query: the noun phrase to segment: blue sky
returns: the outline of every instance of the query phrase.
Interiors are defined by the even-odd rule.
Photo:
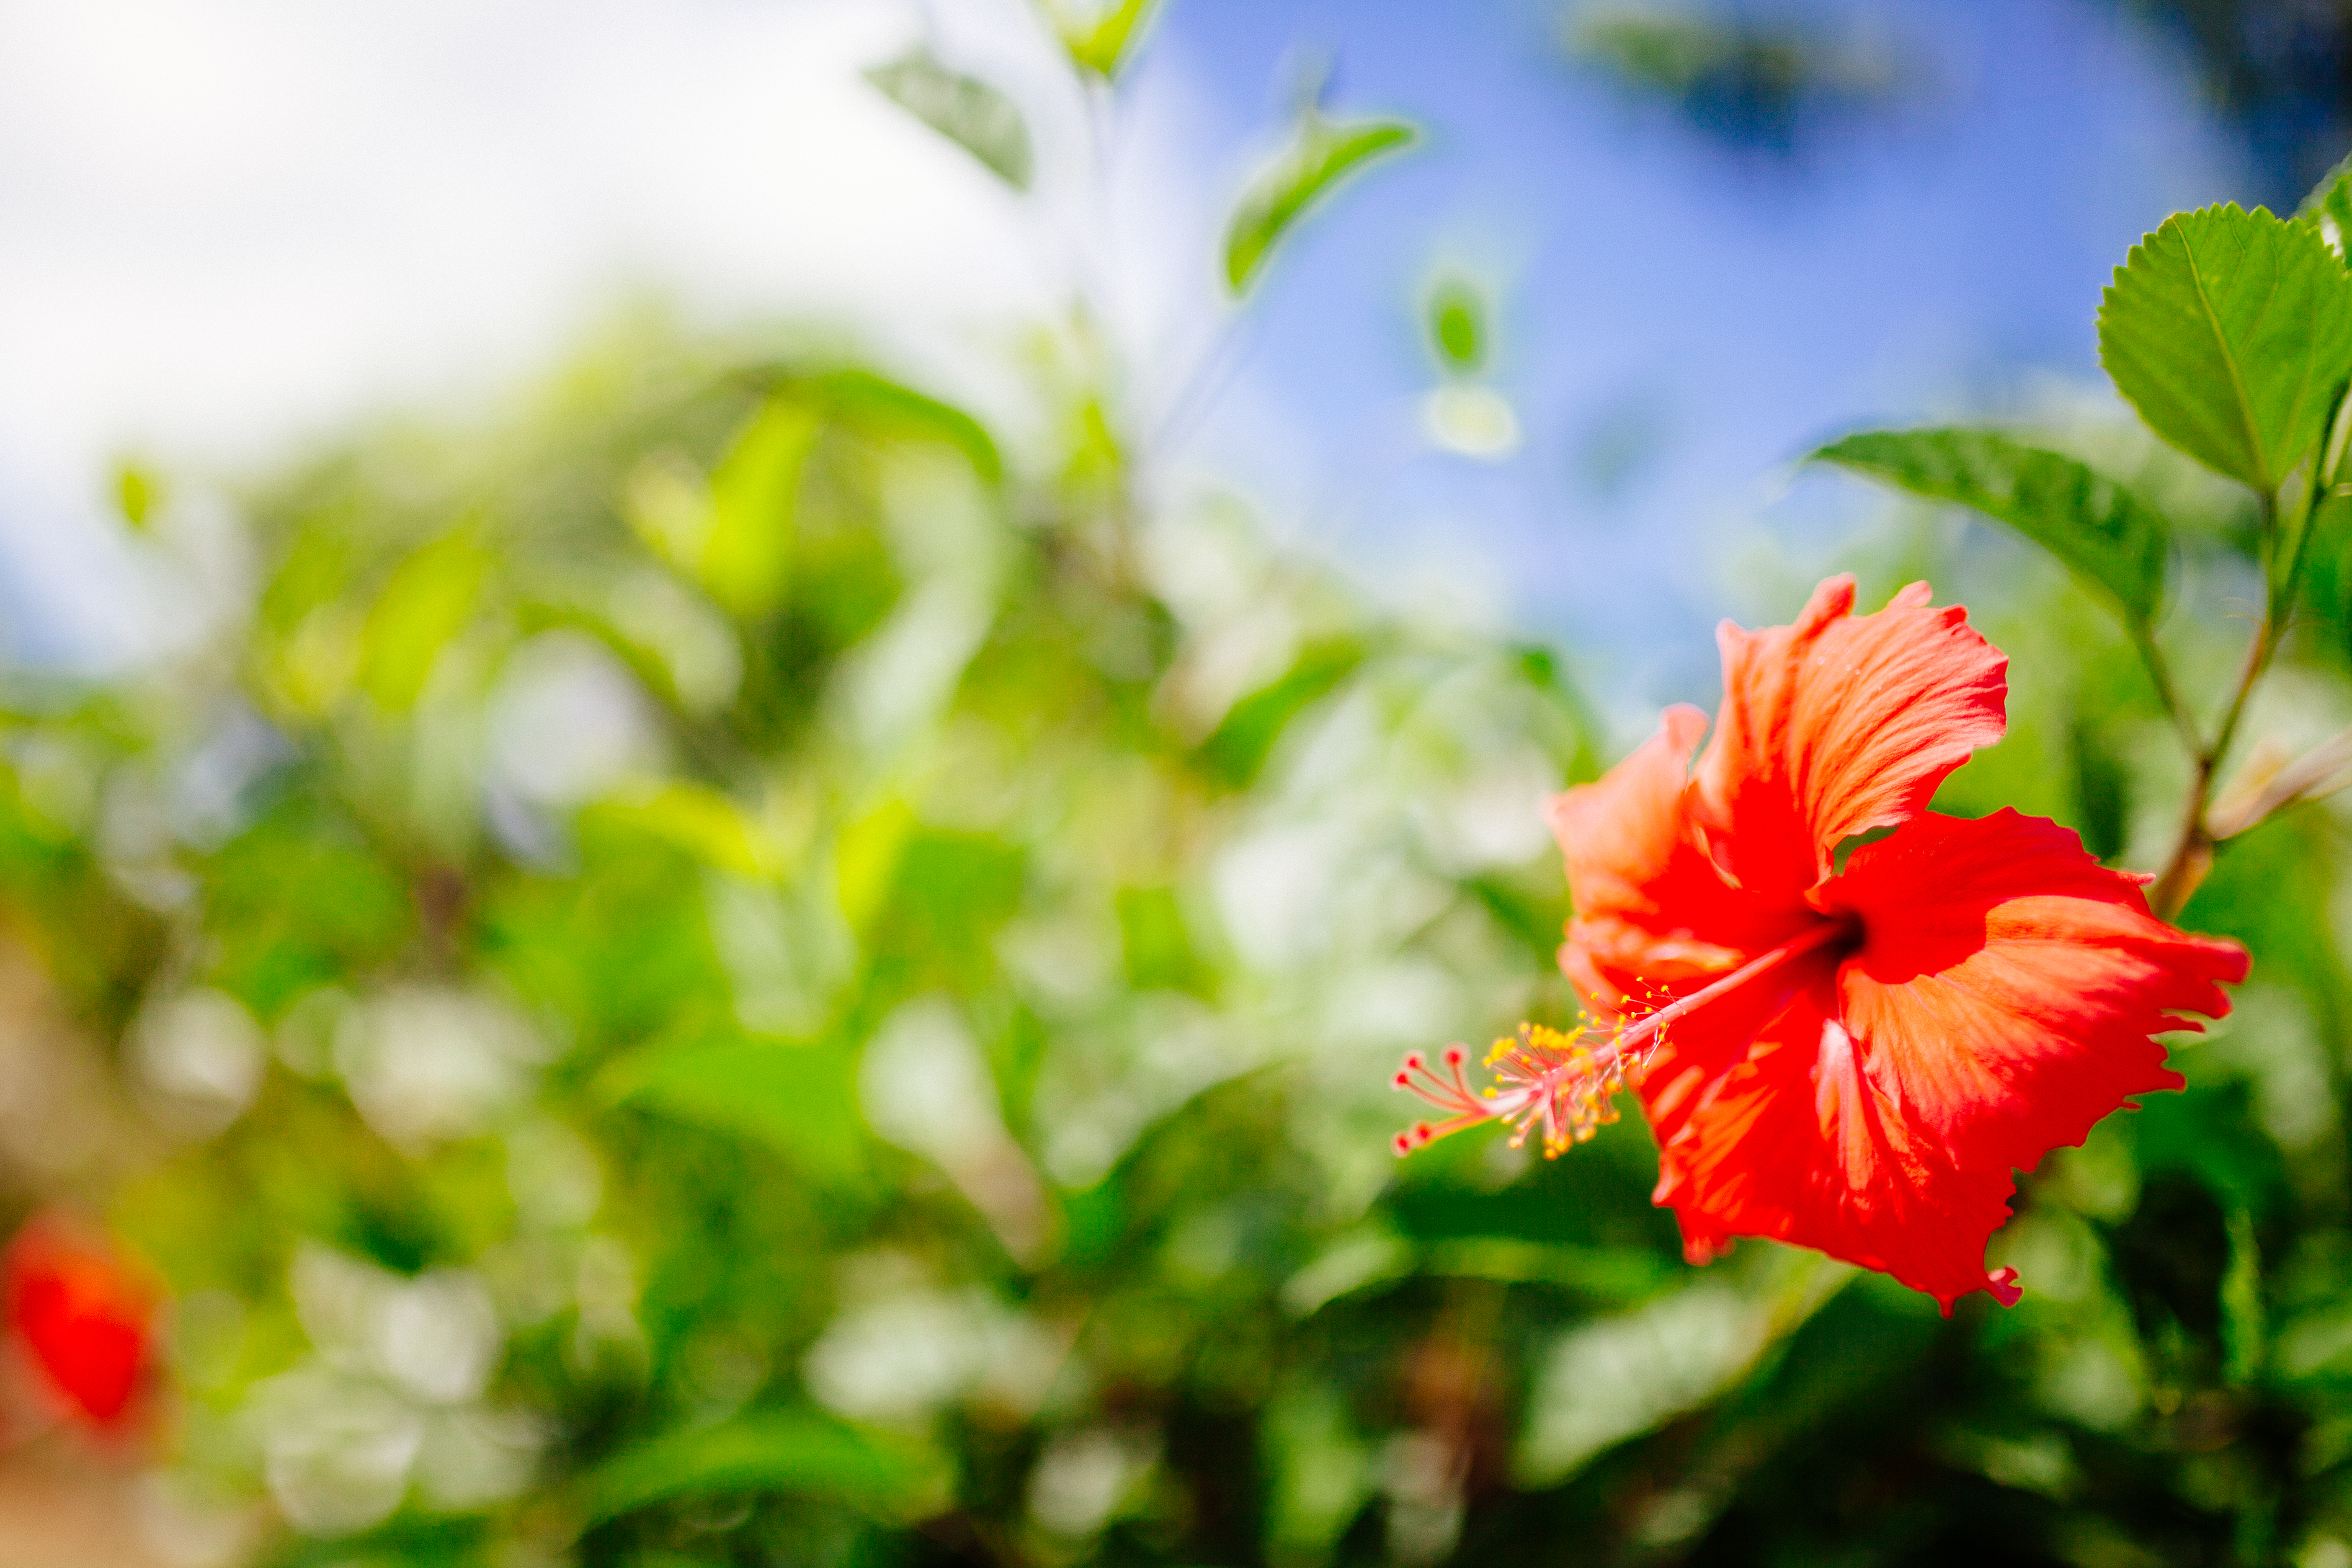
[[[1271,147],[1304,58],[1328,58],[1334,110],[1402,113],[1427,129],[1423,144],[1348,189],[1280,254],[1249,314],[1235,372],[1176,455],[1260,500],[1268,519],[1402,597],[1439,573],[1498,584],[1496,615],[1615,663],[1628,702],[1706,694],[1716,617],[1775,614],[1727,565],[1755,526],[1819,540],[1872,503],[1840,480],[1805,480],[1778,501],[1790,458],[1853,426],[2004,411],[2049,374],[2095,383],[2092,312],[2109,268],[2169,209],[2246,194],[2243,153],[2200,104],[2186,59],[2106,0],[1746,0],[1751,17],[1790,16],[1895,62],[1903,92],[1801,130],[1788,153],[1727,145],[1562,53],[1559,0],[1166,0],[1136,82],[1134,229],[1121,264],[1181,321],[1208,296],[1204,223]],[[495,0],[425,8],[382,0],[320,9],[255,0],[88,0],[75,6],[0,8],[0,631],[21,656],[68,659],[156,641],[191,573],[235,574],[215,539],[210,563],[131,547],[105,519],[104,477],[114,455],[134,451],[191,474],[250,472],[386,407],[484,408],[543,369],[621,299],[655,290],[712,326],[790,315],[846,322],[892,363],[952,395],[986,396],[937,346],[994,343],[1063,304],[1051,242],[1073,208],[1045,189],[1018,196],[881,98],[858,73],[924,36],[1024,99],[1047,153],[1074,129],[1029,0]],[[1494,463],[1432,450],[1418,411],[1437,376],[1421,340],[1417,300],[1441,266],[1492,286],[1502,347],[1488,379],[1517,412],[1525,444]]]
[[[1587,647],[1669,654],[1654,679],[1677,689],[1712,670],[1711,621],[1747,605],[1713,543],[1746,525],[1805,529],[1868,503],[1837,480],[1809,481],[1774,507],[1764,502],[1791,458],[1845,428],[2011,411],[2038,374],[2098,382],[2093,313],[2111,268],[2169,209],[2245,195],[2242,154],[2200,105],[2188,60],[2118,6],[2058,0],[1802,7],[1829,37],[1859,31],[1896,61],[1906,89],[1895,100],[1802,128],[1789,153],[1730,145],[1565,55],[1550,5],[1419,5],[1410,0],[1172,0],[1153,68],[1182,69],[1209,98],[1236,149],[1262,132],[1302,49],[1335,58],[1334,109],[1403,113],[1429,129],[1424,147],[1356,184],[1283,258],[1260,302],[1248,374],[1287,417],[1288,451],[1257,462],[1300,464],[1310,532],[1381,572],[1453,553],[1489,559],[1522,626]],[[1417,333],[1416,295],[1443,257],[1495,279],[1506,346],[1493,378],[1519,411],[1527,443],[1499,464],[1409,448],[1409,406],[1435,379]],[[1612,438],[1626,468],[1612,486],[1583,477]],[[1249,464],[1246,427],[1212,436]]]

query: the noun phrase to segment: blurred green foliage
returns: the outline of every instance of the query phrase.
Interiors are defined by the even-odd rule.
[[[1029,445],[866,366],[724,350],[640,331],[614,335],[501,421],[365,430],[237,497],[250,586],[170,661],[100,681],[10,676],[0,786],[0,1001],[19,1044],[0,1133],[12,1198],[95,1205],[172,1282],[175,1480],[196,1498],[266,1500],[269,1564],[1172,1564],[2352,1562],[2352,1238],[2344,1131],[2346,816],[2328,803],[2260,813],[2217,841],[2183,922],[2248,942],[2256,973],[2229,1023],[2176,1055],[2189,1081],[2032,1172],[1993,1250],[2028,1291],[2010,1311],[1974,1297],[1951,1318],[1890,1281],[1756,1243],[1705,1272],[1685,1268],[1636,1121],[1550,1163],[1467,1136],[1397,1164],[1386,1076],[1402,1049],[1574,1010],[1551,959],[1567,907],[1539,803],[1606,759],[1559,655],[1429,614],[1379,612],[1318,566],[1271,549],[1239,502],[1150,488],[1109,386],[1063,385]],[[2160,864],[2194,788],[2178,718],[2222,702],[2244,633],[2215,606],[2255,598],[2288,544],[2308,571],[2242,727],[2251,799],[2352,719],[2352,539],[2332,498],[2304,507],[2300,534],[2140,433],[2064,422],[2046,432],[1881,435],[1826,453],[1918,496],[1857,549],[1866,597],[1926,574],[2011,655],[2011,735],[1949,781],[1941,808],[2054,815],[2120,864]],[[1236,222],[1238,287],[1346,158],[1328,129]],[[1070,32],[1076,68],[1110,78],[1146,5]],[[1437,301],[1429,328],[1450,363],[1476,369],[1490,328]],[[1766,550],[1749,582],[1782,615],[1814,574]],[[150,549],[184,544],[189,519],[151,487]],[[1975,505],[2055,554],[1937,510]],[[2283,426],[2318,439],[2293,387]]]

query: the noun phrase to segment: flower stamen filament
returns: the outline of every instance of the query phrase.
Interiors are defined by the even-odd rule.
[[[1523,1022],[1514,1036],[1496,1040],[1485,1063],[1495,1070],[1496,1086],[1474,1091],[1464,1071],[1467,1049],[1457,1042],[1444,1048],[1441,1075],[1418,1050],[1408,1054],[1391,1082],[1449,1115],[1442,1122],[1420,1121],[1395,1135],[1391,1144],[1400,1157],[1452,1132],[1492,1120],[1515,1127],[1510,1144],[1517,1148],[1540,1126],[1542,1148],[1552,1157],[1617,1119],[1612,1097],[1640,1076],[1670,1026],[1714,1001],[1821,947],[1857,934],[1851,920],[1825,920],[1686,996],[1664,1005],[1635,1021],[1606,1024],[1583,1015],[1573,1033]]]

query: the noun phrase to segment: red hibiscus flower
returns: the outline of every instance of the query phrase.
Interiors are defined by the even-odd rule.
[[[0,1260],[0,1298],[7,1329],[34,1365],[52,1404],[68,1415],[100,1428],[116,1426],[125,1417],[152,1360],[159,1294],[147,1279],[117,1253],[54,1218],[39,1217],[22,1227]]]
[[[1706,752],[1689,765],[1707,721],[1694,708],[1668,710],[1659,732],[1601,780],[1556,797],[1551,811],[1575,907],[1559,962],[1595,1009],[1574,1036],[1527,1026],[1492,1055],[1497,1087],[1473,1092],[1459,1046],[1447,1048],[1442,1072],[1414,1054],[1395,1080],[1452,1115],[1398,1136],[1400,1153],[1459,1127],[1501,1119],[1554,1152],[1611,1117],[1609,1096],[1633,1083],[1661,1149],[1656,1203],[1675,1208],[1690,1260],[1706,1262],[1738,1236],[1771,1237],[1887,1273],[1944,1304],[1979,1288],[2013,1303],[2013,1270],[1985,1271],[1986,1239],[2008,1216],[2015,1169],[2028,1169],[2137,1094],[2181,1085],[2154,1036],[2229,1010],[2219,983],[2242,980],[2248,955],[2233,942],[2184,934],[2150,915],[2136,876],[2102,868],[2066,828],[2008,810],[1973,821],[1925,811],[1940,780],[2005,730],[2006,658],[1916,583],[1876,615],[1852,616],[1853,578],[1822,583],[1794,626],[1749,632],[1724,624],[1725,700]],[[1835,852],[1856,835],[1892,830],[1854,848],[1837,870]]]

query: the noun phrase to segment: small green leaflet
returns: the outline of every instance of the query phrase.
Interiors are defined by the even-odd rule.
[[[1225,277],[1233,294],[1243,294],[1260,274],[1273,249],[1301,215],[1352,172],[1376,157],[1412,143],[1418,136],[1417,129],[1404,121],[1379,120],[1336,122],[1311,110],[1303,119],[1295,143],[1247,190],[1229,226],[1224,249]]]
[[[985,82],[945,67],[927,47],[919,47],[898,58],[866,71],[866,79],[918,119],[957,143],[1015,189],[1027,190],[1033,173],[1032,143],[1025,121],[1013,100]]]
[[[1433,291],[1428,306],[1430,337],[1446,368],[1460,372],[1475,372],[1482,367],[1486,355],[1486,304],[1477,289],[1459,279],[1447,279]]]
[[[2310,193],[2297,211],[2296,220],[2313,226],[2339,260],[2347,258],[2347,237],[2352,237],[2352,155],[2334,166]]]
[[[1078,67],[1106,79],[1115,77],[1141,32],[1141,25],[1156,7],[1156,0],[1118,0],[1085,19],[1064,13],[1058,5],[1053,6],[1057,30],[1071,58]]]
[[[2159,436],[2205,464],[2266,492],[2275,489],[2316,442],[2352,364],[2352,279],[2313,225],[2284,222],[2260,207],[2250,214],[2231,205],[2174,215],[2133,249],[2105,295],[2098,323],[2102,360],[2121,392]]]
[[[2169,563],[2169,529],[2164,516],[2126,489],[2070,457],[2025,445],[1996,431],[1961,427],[1861,433],[1819,449],[1812,458],[1842,466],[1931,500],[1964,504],[2003,522],[2051,551],[2082,580],[2108,596],[2133,627],[2148,627],[2163,605]]]
[[[114,472],[114,493],[118,511],[132,529],[143,531],[161,507],[164,492],[161,482],[152,470],[135,461],[125,459],[118,464]]]

